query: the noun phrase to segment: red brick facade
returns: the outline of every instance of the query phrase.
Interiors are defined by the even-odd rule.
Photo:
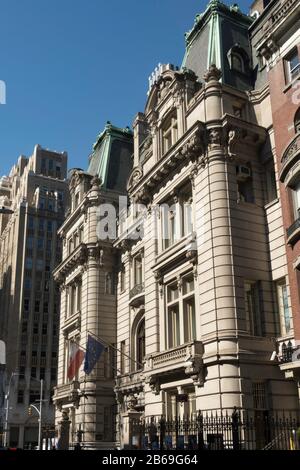
[[[274,67],[269,72],[269,79],[275,141],[278,172],[281,170],[281,158],[286,147],[295,136],[294,119],[296,113],[300,106],[300,103],[296,104],[293,99],[293,95],[298,89],[298,97],[300,96],[299,89],[299,80],[289,85],[286,84],[284,60],[280,59]],[[300,237],[293,246],[286,244],[286,248],[291,299],[295,335],[295,339],[300,340],[300,272],[293,267],[294,262],[300,254]],[[288,229],[294,221],[294,216],[292,194],[292,190],[280,182],[280,191],[284,228]],[[298,45],[298,50],[300,55],[300,45]]]

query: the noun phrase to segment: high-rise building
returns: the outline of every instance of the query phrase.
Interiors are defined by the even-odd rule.
[[[61,242],[57,236],[57,231],[63,222],[68,198],[68,189],[66,181],[67,161],[67,154],[44,149],[37,144],[31,157],[20,156],[7,177],[2,177],[0,181],[0,323],[0,338],[6,343],[6,377],[4,387],[8,396],[1,409],[2,427],[2,441],[8,445],[28,448],[38,445],[38,415],[34,409],[29,417],[28,408],[30,404],[39,405],[41,383],[44,389],[42,411],[43,437],[54,436],[54,411],[52,401],[52,391],[57,379],[57,365],[59,318],[59,290],[53,280],[52,271],[61,259]]]
[[[117,251],[113,246],[106,220],[106,212],[111,208],[116,211],[112,218],[115,225],[119,206],[119,197],[126,194],[126,185],[132,166],[133,140],[132,133],[128,128],[120,129],[108,123],[94,145],[87,172],[76,168],[71,171],[69,184],[71,203],[70,213],[58,232],[63,244],[63,260],[56,269],[54,275],[61,288],[60,338],[59,343],[58,379],[53,399],[56,406],[56,425],[59,441],[59,448],[67,448],[79,443],[90,449],[111,448],[115,442],[116,401],[114,392],[116,369],[116,342],[117,324],[116,309],[117,303],[116,292],[119,257]],[[70,375],[70,364],[76,354],[85,353],[89,334],[107,348],[89,375],[75,365]]]

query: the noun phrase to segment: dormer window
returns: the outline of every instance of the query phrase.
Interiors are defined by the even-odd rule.
[[[229,50],[227,55],[231,71],[232,70],[241,73],[247,73],[249,68],[249,58],[247,53],[243,48],[238,45],[235,45]]]
[[[240,72],[244,72],[244,65],[242,57],[237,53],[236,52],[232,54],[231,61],[231,68],[235,70]]]
[[[172,113],[168,118],[167,117],[162,128],[163,146],[163,154],[165,154],[175,143],[178,139],[178,134],[177,117],[176,113]]]

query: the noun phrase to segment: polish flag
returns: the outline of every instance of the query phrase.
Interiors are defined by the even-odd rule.
[[[72,380],[77,373],[82,363],[85,356],[85,354],[83,350],[79,347],[77,343],[73,342],[70,343],[69,359],[69,363],[68,367],[67,376],[69,380]]]

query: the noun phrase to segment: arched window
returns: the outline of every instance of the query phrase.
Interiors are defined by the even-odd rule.
[[[300,108],[299,108],[296,113],[294,119],[294,124],[295,132],[298,133],[300,132]]]
[[[142,366],[145,356],[145,319],[143,318],[138,325],[136,333],[136,355],[137,367],[138,369],[142,368]]]
[[[249,70],[249,57],[246,51],[238,44],[236,44],[228,51],[227,55],[230,67],[230,69],[241,73],[247,73]]]
[[[244,64],[243,59],[238,53],[234,52],[231,56],[231,68],[235,70],[240,72],[244,72]]]

